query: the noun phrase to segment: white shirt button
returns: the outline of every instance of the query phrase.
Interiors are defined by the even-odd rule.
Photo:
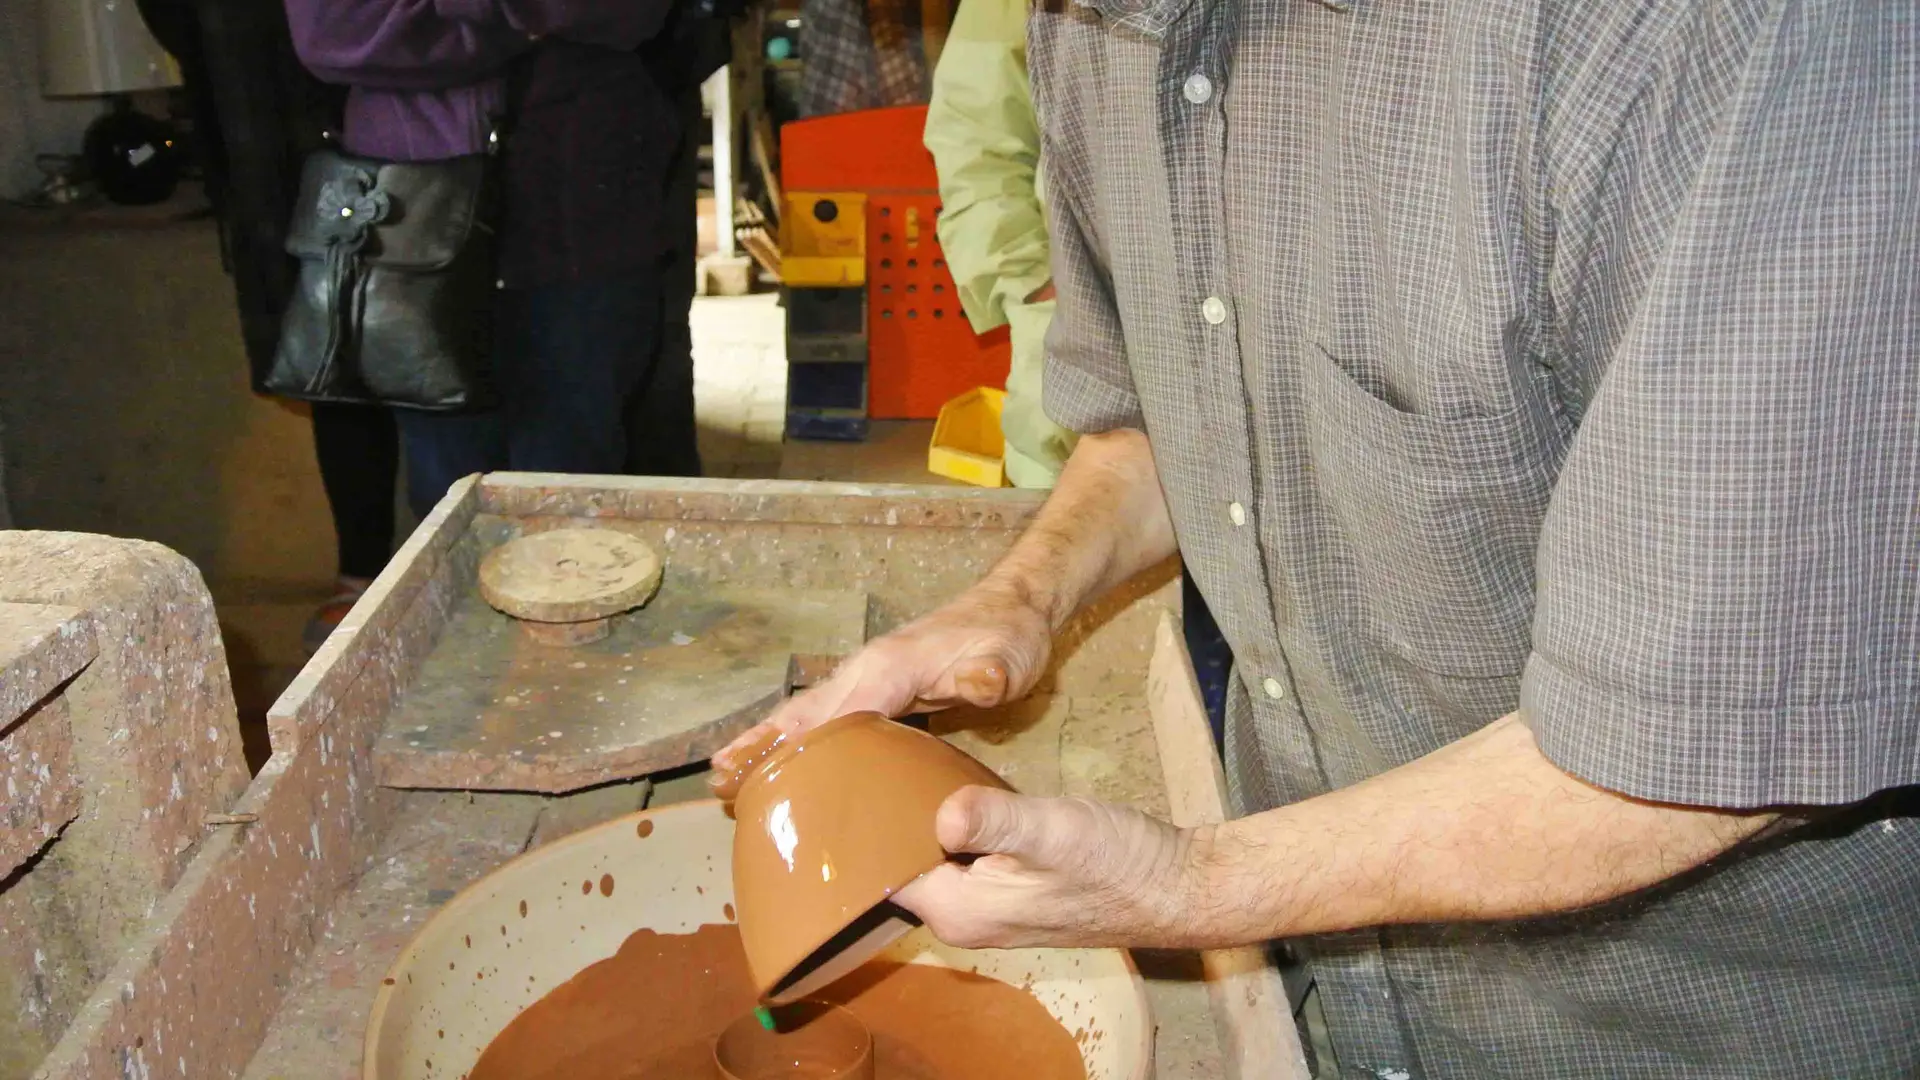
[[[1183,94],[1190,103],[1197,105],[1205,104],[1210,100],[1213,94],[1213,85],[1210,80],[1205,74],[1196,72],[1187,79],[1183,87]]]
[[[1285,693],[1284,687],[1274,678],[1266,678],[1263,683],[1264,692],[1270,699],[1278,700],[1284,697]]]
[[[1244,526],[1246,521],[1246,514],[1243,505],[1237,502],[1232,502],[1228,509],[1229,518],[1236,527]]]
[[[1223,324],[1227,317],[1226,303],[1217,297],[1208,297],[1202,305],[1202,315],[1209,324],[1217,326]]]

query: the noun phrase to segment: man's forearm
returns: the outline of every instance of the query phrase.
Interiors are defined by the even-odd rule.
[[[1511,716],[1425,758],[1343,790],[1192,835],[1189,933],[1178,943],[1199,946],[1226,945],[1376,925],[1507,919],[1572,910],[1631,893],[1699,865],[1759,831],[1779,815],[1765,812],[1735,813],[1651,804],[1593,787],[1559,769],[1537,749],[1530,730]]]
[[[1055,629],[1063,625],[1081,605],[1177,551],[1171,521],[1146,436],[1140,431],[1120,430],[1081,439],[1051,495],[1029,528],[977,588],[1010,593],[1043,614]]]

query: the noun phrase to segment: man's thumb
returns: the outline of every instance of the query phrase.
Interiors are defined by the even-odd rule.
[[[936,817],[936,835],[944,849],[955,854],[987,855],[992,854],[1022,855],[1030,844],[1033,832],[1031,802],[1016,794],[995,788],[968,786],[945,799]]]
[[[982,656],[963,659],[954,671],[954,687],[958,696],[972,706],[979,708],[991,708],[1003,704],[1007,699],[1010,680],[1010,664],[1000,656]]]

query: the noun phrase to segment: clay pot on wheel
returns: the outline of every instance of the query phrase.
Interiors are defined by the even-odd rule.
[[[947,859],[934,831],[937,809],[953,791],[971,785],[1009,788],[991,769],[939,739],[871,712],[839,717],[795,739],[782,739],[755,749],[719,790],[734,799],[733,882],[741,936],[756,989],[773,1003],[796,1001],[846,974],[917,925],[910,915],[888,898]]]
[[[823,1002],[801,1001],[776,1011],[777,1028],[766,1030],[755,1015],[749,1014],[731,1023],[715,1041],[713,1055],[717,1078],[727,1080],[875,1080],[873,1038],[867,1026],[846,1009]]]

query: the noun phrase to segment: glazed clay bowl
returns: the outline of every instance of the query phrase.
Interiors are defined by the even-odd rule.
[[[719,789],[734,796],[733,884],[741,934],[754,984],[765,999],[777,1004],[805,997],[853,970],[918,924],[889,897],[946,860],[934,830],[937,811],[947,797],[964,786],[1009,787],[986,766],[934,736],[873,713],[855,713],[835,719],[795,739],[783,739],[758,749]]]
[[[751,1013],[732,1022],[715,1041],[713,1054],[716,1078],[725,1080],[875,1080],[874,1040],[866,1025],[846,1009],[824,1002],[800,1001],[775,1011],[776,1027],[769,1030]]]

